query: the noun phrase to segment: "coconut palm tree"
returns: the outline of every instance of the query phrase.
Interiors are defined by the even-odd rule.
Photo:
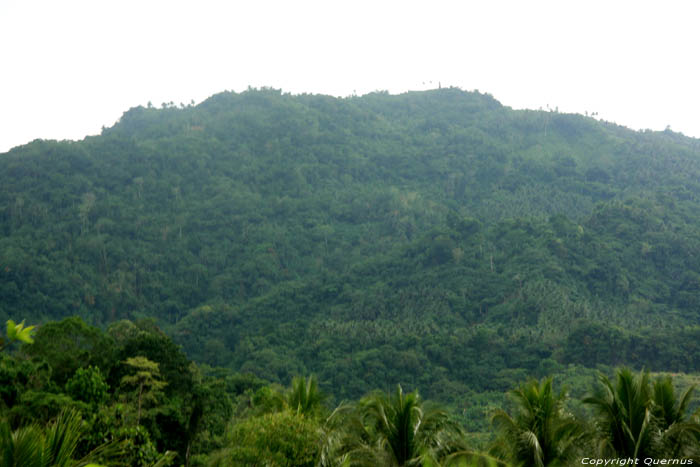
[[[670,458],[692,458],[700,460],[700,419],[697,412],[691,416],[686,413],[696,386],[691,386],[681,395],[680,400],[676,399],[674,386],[670,375],[658,379],[654,382],[651,394],[652,398],[652,414],[654,418],[654,432],[653,443],[655,452]]]
[[[510,396],[515,404],[514,415],[498,409],[491,419],[499,432],[499,436],[491,452],[516,465],[523,466],[550,466],[565,465],[574,459],[586,436],[584,427],[571,414],[567,413],[564,406],[567,396],[564,390],[554,394],[551,377],[539,382],[534,379],[511,391]]]
[[[322,456],[322,464],[327,465],[358,466],[380,466],[394,467],[435,465],[450,454],[463,448],[462,433],[457,424],[451,420],[446,411],[423,401],[416,391],[406,395],[399,385],[393,394],[375,392],[361,399],[359,403],[354,405],[341,405],[331,416],[327,424],[327,440]]]
[[[291,386],[286,395],[286,403],[289,408],[298,414],[302,414],[308,416],[314,416],[319,414],[323,409],[323,403],[326,397],[319,389],[317,379],[313,375],[308,378],[300,377],[293,378]]]
[[[591,405],[596,413],[596,423],[598,430],[598,452],[604,456],[616,456],[638,458],[651,456],[651,441],[653,432],[649,377],[647,371],[635,376],[629,369],[624,368],[617,371],[615,386],[605,375],[599,375],[601,386],[595,394],[584,399],[584,403]]]
[[[700,422],[696,416],[690,416],[686,414],[694,388],[688,388],[677,401],[671,377],[660,378],[651,384],[648,372],[642,372],[635,376],[629,369],[617,370],[615,386],[606,376],[600,375],[601,387],[595,395],[584,399],[585,403],[592,405],[597,414],[598,440],[599,453],[605,456],[617,456],[638,458],[649,457],[672,457],[676,456],[695,457],[700,456]]]

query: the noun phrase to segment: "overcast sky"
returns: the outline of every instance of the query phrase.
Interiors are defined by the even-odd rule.
[[[698,62],[700,2],[645,1],[425,1],[239,1],[109,0],[63,1],[0,0],[0,152],[37,138],[54,139],[80,139],[114,123],[126,109],[138,105],[200,101],[222,90],[244,91],[247,87],[271,86],[293,93],[309,92],[344,96],[382,90],[397,93],[450,85],[489,93],[504,104],[516,108],[556,108],[565,112],[599,112],[599,117],[636,129],[664,129],[667,125],[690,136],[700,137],[700,66]]]

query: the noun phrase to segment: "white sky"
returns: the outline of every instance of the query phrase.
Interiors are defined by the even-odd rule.
[[[37,138],[56,139],[80,139],[114,123],[127,108],[148,103],[200,101],[222,90],[244,91],[247,87],[271,86],[293,93],[310,92],[344,96],[385,89],[393,93],[451,85],[490,93],[503,104],[516,108],[558,107],[561,112],[598,112],[600,117],[632,128],[660,130],[668,126],[687,135],[700,137],[700,65],[698,61],[700,2],[692,1],[468,1],[273,1],[49,0],[0,0],[0,152]]]

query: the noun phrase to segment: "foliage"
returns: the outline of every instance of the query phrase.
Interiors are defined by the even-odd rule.
[[[120,444],[124,449],[118,465],[128,466],[137,465],[150,466],[158,462],[165,463],[177,456],[185,463],[193,456],[222,447],[225,427],[233,413],[232,398],[250,384],[259,386],[262,382],[249,376],[232,374],[227,370],[208,371],[204,376],[156,326],[142,322],[122,322],[120,327],[131,331],[107,335],[97,328],[88,327],[79,318],[58,323],[50,322],[44,327],[52,332],[54,346],[45,344],[35,358],[29,360],[23,351],[0,355],[0,415],[12,430],[37,424],[46,425],[59,416],[62,409],[71,409],[82,414],[84,420],[81,438],[76,448],[76,457],[80,458],[107,442]],[[87,351],[70,359],[57,358],[49,354],[52,348],[76,349],[87,343],[87,347],[107,341],[108,346],[93,346],[98,351],[106,348],[109,352],[101,356],[92,355]],[[66,385],[60,386],[54,381],[52,364],[67,367],[66,362],[80,367],[68,378]],[[169,382],[156,376],[162,366],[141,356],[129,357],[130,352],[142,352],[165,361]],[[79,366],[91,361],[101,361],[110,373],[106,377],[100,368],[91,364]],[[167,392],[170,381],[180,385],[176,390]],[[138,369],[117,360],[122,355]],[[185,373],[175,374],[184,367]],[[117,465],[113,459],[107,465]],[[107,384],[109,379],[117,384]]]
[[[62,387],[78,368],[98,366],[111,385],[118,386],[122,375],[105,366],[110,345],[123,348],[116,362],[140,355],[160,364],[168,395],[187,399],[194,386],[184,358],[169,359],[179,343],[191,359],[284,384],[297,374],[315,373],[333,399],[358,398],[372,387],[392,387],[401,381],[449,404],[458,404],[462,387],[475,392],[503,392],[537,370],[542,360],[589,367],[625,365],[677,372],[698,371],[698,327],[700,151],[697,141],[672,133],[635,132],[583,116],[508,109],[488,95],[451,88],[392,96],[382,92],[344,99],[310,95],[292,96],[270,89],[217,94],[196,107],[132,108],[112,128],[78,143],[37,141],[0,155],[0,316],[23,315],[37,324],[77,315],[92,326],[117,323],[104,343],[90,342],[90,330],[71,321],[44,331],[44,348],[25,351],[52,364],[55,383]],[[174,338],[172,343],[143,320],[151,318]]]
[[[676,400],[672,383],[667,377],[656,380],[652,386],[648,372],[642,372],[635,375],[628,369],[623,368],[616,372],[616,380],[614,385],[607,377],[600,375],[600,388],[596,394],[585,399],[584,402],[591,405],[596,411],[599,437],[598,449],[602,455],[638,458],[678,456],[698,456],[697,443],[700,438],[700,425],[697,420],[691,420],[685,413],[692,389],[688,389],[682,396],[680,402]]]
[[[60,413],[66,410],[71,410],[77,412],[85,412],[87,408],[86,404],[74,400],[65,394],[51,391],[52,388],[44,388],[45,390],[34,390],[28,389],[21,393],[21,397],[7,413],[8,420],[15,426],[25,425],[33,422],[37,422],[43,425],[58,417]]]
[[[214,455],[214,465],[231,465],[252,466],[257,465],[315,467],[319,457],[319,427],[315,422],[301,414],[296,414],[289,411],[281,411],[248,419],[234,426],[230,438],[229,447]]]
[[[357,400],[373,388],[410,387],[447,406],[471,433],[469,443],[483,449],[490,440],[487,415],[502,404],[504,392],[533,377],[563,377],[572,389],[571,412],[584,419],[591,409],[579,401],[595,370],[623,366],[676,373],[699,372],[700,336],[700,146],[697,140],[670,132],[637,132],[584,116],[506,108],[488,94],[450,88],[392,96],[382,92],[342,99],[315,95],[294,96],[272,89],[220,93],[193,107],[130,108],[114,126],[80,142],[35,141],[0,156],[0,319],[20,316],[36,325],[33,342],[3,353],[0,362],[0,407],[13,428],[55,419],[59,406],[73,407],[89,419],[92,408],[65,385],[96,368],[109,386],[104,406],[118,430],[154,455],[176,450],[179,463],[192,462],[223,446],[226,421],[307,406],[303,389],[291,402],[282,386],[298,375],[315,374],[326,401]],[[164,389],[140,420],[142,434],[126,433],[138,416],[138,396],[125,399],[120,382],[131,373],[123,362],[138,356],[157,363]],[[689,414],[666,426],[657,423],[678,413],[667,398],[647,403],[657,443],[687,445],[694,437]]]
[[[37,425],[30,425],[11,431],[7,423],[0,423],[0,465],[4,467],[39,467],[48,466],[63,467],[84,466],[96,459],[116,459],[121,453],[121,445],[113,443],[103,444],[80,460],[74,458],[75,451],[83,431],[82,420],[76,412],[64,412],[52,423],[45,430]]]
[[[127,359],[124,363],[135,371],[133,374],[128,374],[121,379],[121,386],[128,389],[130,386],[137,399],[137,413],[135,425],[140,425],[142,407],[143,403],[156,404],[162,395],[167,383],[160,379],[159,367],[157,363],[151,361],[144,357],[132,357]]]
[[[510,393],[515,405],[515,412],[512,416],[502,410],[497,410],[492,419],[501,436],[494,450],[515,465],[530,466],[545,466],[568,465],[574,460],[586,439],[584,426],[565,410],[566,394],[563,390],[558,394],[553,392],[551,377],[540,382],[531,380]]]
[[[301,377],[293,378],[291,386],[287,394],[287,405],[290,409],[298,414],[304,415],[308,417],[318,416],[323,411],[323,402],[326,397],[318,388],[318,381],[313,375],[307,378]]]
[[[696,459],[700,458],[700,417],[698,417],[699,409],[690,417],[687,412],[695,386],[691,386],[680,395],[680,399],[676,398],[674,385],[670,376],[656,378],[652,386],[652,413],[656,427],[655,447],[658,452],[675,458],[695,456]]]
[[[48,436],[38,423],[53,427],[70,418],[78,431],[62,437],[71,444],[69,459],[85,457],[106,465],[167,465],[175,461],[189,465],[318,465],[322,466],[377,465],[467,466],[516,465],[566,465],[586,452],[597,450],[601,457],[630,456],[698,459],[700,442],[700,418],[690,410],[698,404],[692,400],[694,385],[687,382],[679,397],[669,374],[651,380],[647,373],[634,374],[628,369],[618,370],[615,383],[600,375],[598,393],[583,400],[594,409],[595,424],[590,433],[583,432],[584,421],[591,417],[578,400],[568,400],[564,391],[555,394],[551,377],[525,383],[509,394],[514,405],[508,411],[498,408],[503,401],[494,395],[467,393],[462,406],[479,408],[471,411],[452,406],[453,414],[420,397],[416,391],[406,394],[399,385],[394,394],[375,391],[355,402],[342,403],[325,419],[324,397],[314,377],[295,377],[288,388],[267,384],[250,375],[230,374],[230,370],[190,367],[193,392],[187,400],[177,391],[166,393],[167,384],[159,375],[160,365],[142,356],[127,358],[123,363],[107,362],[121,378],[120,388],[107,385],[98,367],[78,368],[63,389],[50,380],[51,368],[46,363],[28,360],[20,355],[2,355],[0,376],[12,384],[3,392],[4,442],[10,459],[27,443],[28,451],[37,450]],[[494,413],[493,422],[498,429],[494,457],[481,452],[490,433],[466,433],[457,420],[470,427],[468,415]],[[591,385],[589,370],[570,366],[565,371],[553,361],[543,362],[539,371],[559,371],[580,395]],[[59,415],[55,423],[58,407],[73,407],[72,415]],[[117,459],[105,457],[117,447],[120,453]],[[143,330],[117,344],[124,346]],[[113,359],[122,353],[122,346],[111,354]],[[233,418],[229,431],[224,427]],[[80,422],[78,411],[86,418]]]
[[[328,464],[348,462],[352,465],[378,465],[397,466],[420,465],[430,460],[442,459],[464,447],[459,437],[461,433],[457,424],[452,421],[446,411],[423,401],[416,391],[405,395],[400,385],[392,395],[377,391],[360,400],[356,406],[340,407],[331,417],[329,426],[332,431],[327,438],[323,460]]]
[[[117,467],[150,466],[158,462],[161,457],[148,430],[142,426],[133,426],[128,416],[128,408],[121,404],[103,407],[97,412],[92,414],[91,418],[88,420],[89,428],[84,435],[79,446],[80,452],[88,452],[106,441],[116,443],[120,443],[123,447],[122,452],[118,459],[111,460],[108,465]],[[168,455],[171,459],[175,453]]]
[[[58,322],[50,322],[40,327],[36,333],[36,342],[31,345],[27,345],[22,348],[23,352],[36,359],[43,359],[49,364],[53,371],[51,376],[53,381],[60,386],[64,386],[70,377],[80,368],[84,368],[92,365],[101,369],[103,373],[109,372],[113,357],[114,342],[97,328],[87,324],[81,319],[77,317],[70,317]]]
[[[0,351],[2,350],[16,341],[22,342],[28,344],[34,343],[32,335],[36,326],[24,326],[24,321],[18,324],[17,324],[12,320],[8,320],[7,323],[6,339],[0,339]]]
[[[86,368],[79,368],[66,384],[66,393],[76,400],[82,401],[92,405],[97,406],[105,402],[107,398],[109,387],[99,369],[95,367],[90,366]]]
[[[649,377],[647,373],[634,375],[628,368],[618,371],[615,387],[606,376],[600,375],[601,386],[597,394],[588,398],[584,401],[594,407],[599,417],[599,429],[603,436],[599,449],[602,454],[638,458],[651,457],[651,441],[653,429],[651,418]]]

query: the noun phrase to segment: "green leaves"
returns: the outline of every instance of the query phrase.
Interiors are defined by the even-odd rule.
[[[136,427],[140,423],[142,411],[142,407],[144,403],[154,405],[163,394],[163,389],[167,386],[167,382],[161,380],[158,363],[152,361],[142,356],[128,358],[124,363],[132,369],[132,373],[121,378],[121,385],[126,388],[132,388],[132,393],[136,396],[137,402],[137,406]]]
[[[696,456],[700,455],[700,421],[685,413],[694,387],[689,388],[677,401],[671,378],[663,377],[651,383],[648,372],[634,374],[628,369],[623,368],[617,371],[614,385],[606,376],[600,375],[600,387],[597,393],[583,400],[595,409],[600,450],[602,454],[637,457],[649,457]]]
[[[554,394],[551,377],[540,381],[532,380],[509,393],[515,404],[514,414],[512,415],[498,408],[491,420],[498,431],[499,437],[494,448],[495,452],[517,465],[542,467],[554,465],[565,465],[573,459],[585,438],[584,428],[574,417],[565,411],[566,393],[562,390],[559,394]]]
[[[8,422],[0,422],[0,467],[75,467],[84,466],[95,460],[113,460],[119,457],[122,451],[122,443],[105,443],[89,453],[81,459],[76,459],[75,455],[84,430],[83,421],[77,412],[70,411],[61,413],[57,419],[44,428],[37,425],[30,425],[11,431]]]
[[[24,319],[21,323],[17,324],[11,319],[7,321],[7,327],[6,336],[7,342],[0,341],[0,350],[4,349],[4,347],[8,346],[17,341],[32,345],[34,341],[32,334],[36,327],[35,325],[24,327]]]
[[[430,462],[444,459],[449,455],[464,448],[459,426],[454,423],[446,411],[430,403],[425,403],[415,391],[406,395],[400,386],[391,394],[377,391],[363,398],[357,404],[338,407],[330,417],[327,424],[326,445],[323,452],[329,466],[346,461],[353,465],[378,465],[399,466],[420,465],[424,462]]]
[[[315,371],[337,398],[357,398],[373,387],[392,387],[400,380],[448,403],[460,399],[458,388],[504,391],[521,379],[512,375],[531,374],[546,357],[589,366],[626,364],[678,371],[699,370],[695,337],[683,327],[697,324],[700,278],[697,204],[700,175],[700,152],[694,140],[626,130],[579,116],[508,109],[484,94],[447,89],[394,96],[379,93],[346,99],[251,89],[242,93],[221,93],[194,107],[133,108],[100,136],[73,143],[35,141],[0,157],[0,206],[4,206],[0,252],[0,302],[9,317],[28,309],[27,322],[78,315],[101,327],[129,316],[150,317],[168,326],[177,342],[196,361],[253,372],[272,381],[285,382],[294,374]],[[95,342],[84,327],[66,323],[52,329],[43,324],[29,354],[50,362],[54,381],[62,388],[77,369],[91,365],[110,373],[101,356],[110,354],[108,342]],[[116,362],[139,354],[159,363],[168,396],[193,392],[186,367],[168,356],[178,350],[161,339],[149,337],[132,342]],[[571,325],[578,319],[609,329],[602,338]],[[469,337],[474,329],[485,329],[492,337],[484,346]]]
[[[326,395],[322,393],[318,387],[318,381],[314,375],[307,378],[301,377],[293,378],[291,386],[287,394],[287,406],[298,414],[302,414],[308,416],[314,416],[320,414],[323,409],[323,402],[326,398]]]
[[[253,466],[262,465],[312,467],[316,466],[320,455],[320,434],[317,422],[300,414],[289,411],[284,411],[250,418],[233,426],[228,447],[214,455],[212,465],[221,466],[237,465],[244,466]]]
[[[600,375],[600,388],[596,394],[586,398],[584,402],[591,405],[598,415],[598,424],[605,452],[609,450],[622,456],[630,456],[634,457],[650,455],[651,427],[649,422],[651,405],[648,372],[635,375],[628,369],[618,370],[615,385],[605,376]]]
[[[103,374],[108,372],[113,363],[114,342],[112,338],[106,335],[98,328],[87,324],[80,317],[70,317],[57,322],[49,322],[41,326],[37,333],[37,339],[34,344],[23,349],[29,356],[45,360],[52,368],[52,378],[58,385],[63,386],[77,369],[91,365],[102,368]]]
[[[99,369],[92,366],[86,368],[79,368],[66,384],[66,391],[73,399],[83,401],[90,404],[95,407],[105,402],[108,396],[109,387]]]
[[[31,334],[36,326],[32,326],[24,327],[24,320],[20,324],[16,324],[11,320],[7,320],[7,335],[9,340],[12,341],[18,340],[19,341],[30,344],[35,343],[31,335]]]

